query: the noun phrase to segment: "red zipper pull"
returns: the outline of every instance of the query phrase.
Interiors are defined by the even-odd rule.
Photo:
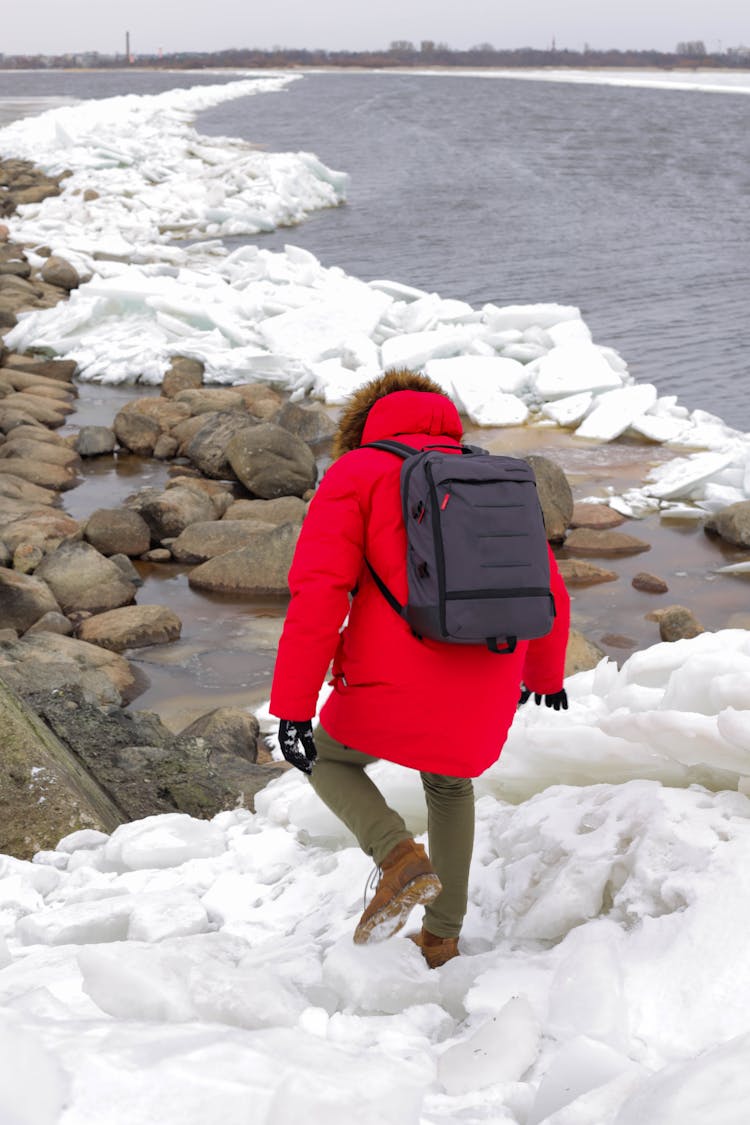
[[[441,511],[445,510],[450,499],[451,495],[450,493],[446,493],[444,498],[441,504]]]

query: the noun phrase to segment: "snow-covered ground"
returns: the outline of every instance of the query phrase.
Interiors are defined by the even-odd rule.
[[[31,864],[0,856],[0,1125],[350,1125],[439,1125],[444,1122],[555,1125],[746,1125],[750,1097],[750,971],[745,930],[750,908],[750,634],[737,629],[653,648],[569,679],[570,711],[558,714],[529,704],[519,713],[502,758],[477,784],[477,837],[462,957],[431,973],[402,935],[373,948],[351,943],[370,864],[298,773],[286,775],[257,796],[257,813],[230,809],[208,823],[170,815],[123,826],[111,836],[77,832]],[[68,106],[0,132],[0,154],[30,157],[47,169],[73,168],[62,194],[12,219],[12,235],[69,256],[89,279],[67,304],[22,318],[9,343],[76,357],[87,379],[158,382],[171,354],[200,355],[216,383],[264,379],[335,403],[368,376],[394,363],[423,366],[477,423],[565,425],[594,440],[611,440],[627,428],[694,452],[670,462],[619,506],[703,511],[750,495],[750,437],[634,383],[621,356],[594,342],[577,309],[554,305],[476,308],[389,280],[359,281],[299,250],[225,252],[221,236],[291,221],[343,199],[346,181],[308,154],[274,156],[192,131],[191,115],[216,99],[282,87],[281,78]],[[383,763],[373,771],[416,833],[426,829],[421,787],[414,774]]]
[[[123,826],[110,835],[78,832],[31,863],[0,857],[0,1120],[5,1125],[328,1125],[439,1125],[443,1122],[572,1125],[745,1125],[750,1088],[750,959],[747,955],[750,890],[750,802],[742,791],[750,782],[750,633],[738,630],[657,646],[631,657],[621,670],[608,663],[568,680],[571,710],[558,714],[530,704],[520,711],[501,760],[477,782],[477,832],[462,956],[433,972],[402,934],[378,946],[356,947],[351,940],[370,863],[297,772],[288,773],[257,796],[258,813],[227,811],[207,823],[174,813]],[[417,774],[381,762],[373,774],[416,833],[424,833],[426,813]]]

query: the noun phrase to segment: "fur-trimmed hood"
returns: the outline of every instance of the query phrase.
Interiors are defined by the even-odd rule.
[[[422,374],[406,369],[390,370],[364,385],[352,395],[343,411],[333,443],[333,457],[337,458],[361,445],[371,410],[379,400],[398,392],[411,392],[403,401],[410,400],[412,407],[408,414],[413,417],[415,412],[413,408],[414,392],[422,392],[431,397],[439,396],[440,402],[424,402],[423,419],[420,419],[420,428],[425,427],[424,432],[447,435],[460,439],[462,435],[462,428],[456,408],[437,383]]]

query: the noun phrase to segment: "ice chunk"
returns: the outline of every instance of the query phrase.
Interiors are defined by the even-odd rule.
[[[539,1125],[551,1115],[581,1095],[629,1072],[637,1075],[641,1069],[626,1056],[606,1045],[585,1036],[578,1036],[564,1045],[555,1055],[540,1084],[528,1120],[528,1125]]]
[[[645,490],[649,495],[661,499],[691,499],[698,488],[732,463],[733,457],[731,452],[708,452],[695,454],[666,463],[651,471],[647,479]]]
[[[46,1048],[40,1036],[30,1029],[21,1026],[18,1018],[6,1012],[0,1022],[0,1121],[5,1125],[57,1125],[66,1105],[69,1086],[69,1081],[60,1064]]]
[[[382,279],[376,279],[368,283],[372,288],[381,291],[395,300],[402,301],[412,301],[417,300],[428,295],[425,291],[399,282]]]
[[[96,848],[108,841],[109,837],[105,833],[90,829],[84,829],[71,833],[59,841],[56,847],[57,852],[72,853],[79,849],[87,850]]]
[[[750,573],[750,561],[747,561],[724,566],[716,569],[716,573],[731,574],[739,574]]]
[[[630,422],[630,428],[650,440],[661,443],[668,443],[680,437],[686,430],[686,422],[679,418],[646,413]]]
[[[119,826],[111,836],[104,850],[104,858],[110,869],[122,871],[143,868],[161,868],[176,867],[190,860],[220,855],[226,848],[225,834],[214,824],[192,818],[186,814],[173,813],[151,816],[142,820]]]
[[[82,949],[78,955],[84,990],[102,1011],[117,1019],[159,1020],[182,1023],[196,1016],[190,997],[186,969],[190,967],[176,957],[170,959],[149,948],[132,945],[122,945],[111,949],[91,947]]]
[[[452,387],[466,410],[467,401],[473,401],[476,406],[478,395],[488,396],[497,390],[510,395],[515,395],[526,387],[528,380],[527,372],[521,364],[515,361],[498,357],[462,356],[429,360],[425,367],[425,374],[447,388]]]
[[[750,1068],[746,1065],[750,1048],[750,1035],[743,1034],[695,1057],[666,1067],[652,1076],[627,1099],[614,1120],[613,1125],[686,1125],[703,1125],[710,1120],[724,1125],[746,1125],[750,1091]]]
[[[560,323],[547,327],[547,334],[553,346],[573,342],[592,343],[592,335],[588,326],[581,318],[561,321]]]
[[[403,334],[386,339],[381,346],[381,365],[383,370],[403,368],[414,369],[422,369],[428,360],[460,355],[473,334],[471,329],[460,326],[453,328],[439,326],[433,331]]]
[[[328,357],[327,353],[339,350],[343,342],[355,332],[370,336],[389,303],[388,297],[350,278],[351,282],[328,300],[312,300],[308,305],[261,321],[257,328],[265,344],[273,351],[314,362]]]
[[[550,418],[562,427],[572,427],[585,417],[594,400],[593,394],[589,391],[573,395],[550,402],[545,402],[541,409],[544,416]]]
[[[131,940],[153,943],[169,938],[201,933],[209,930],[209,921],[207,913],[197,896],[187,891],[176,890],[171,892],[155,892],[151,894],[140,894],[130,915],[127,938]]]
[[[347,1005],[359,1011],[371,1013],[396,1013],[412,1004],[423,1004],[437,1001],[439,993],[439,977],[436,972],[429,970],[415,946],[401,935],[387,941],[363,946],[354,945],[349,934],[327,950],[323,966],[323,982]]]
[[[4,938],[0,935],[0,970],[11,963],[12,959],[7,943]]]
[[[569,940],[575,946],[557,969],[550,988],[549,1019],[551,1025],[604,1041],[615,1047],[622,1046],[621,1038],[628,1021],[623,987],[622,962],[616,945],[617,935],[616,931],[608,939],[595,933],[591,938],[582,930],[578,941],[573,941],[579,932],[574,931]]]
[[[482,310],[486,322],[493,331],[501,331],[512,329],[522,331],[533,327],[548,328],[569,320],[580,320],[580,311],[577,307],[554,304],[539,304],[499,306],[487,303]]]
[[[586,391],[602,391],[622,387],[622,379],[611,367],[595,345],[583,343],[567,343],[555,347],[545,356],[538,360],[534,378],[536,394],[544,400],[560,398]]]
[[[25,944],[61,945],[105,943],[123,940],[127,934],[128,924],[135,901],[128,895],[114,893],[109,897],[98,901],[74,903],[45,910],[22,918],[17,924],[15,937]]]
[[[537,1059],[540,1043],[540,1025],[526,997],[518,997],[508,1001],[496,1015],[488,1018],[466,1038],[454,1044],[441,1054],[438,1061],[438,1079],[446,1093],[457,1096],[501,1082],[518,1082]]]
[[[657,388],[651,384],[641,384],[622,388],[599,395],[593,407],[576,431],[576,436],[601,441],[611,441],[625,431],[634,419],[639,418],[657,401]]]

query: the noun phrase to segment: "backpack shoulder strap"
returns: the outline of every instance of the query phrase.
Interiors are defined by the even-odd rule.
[[[358,448],[373,448],[392,453],[405,460],[414,455],[418,454],[423,451],[414,448],[404,443],[388,439],[363,444]]]

